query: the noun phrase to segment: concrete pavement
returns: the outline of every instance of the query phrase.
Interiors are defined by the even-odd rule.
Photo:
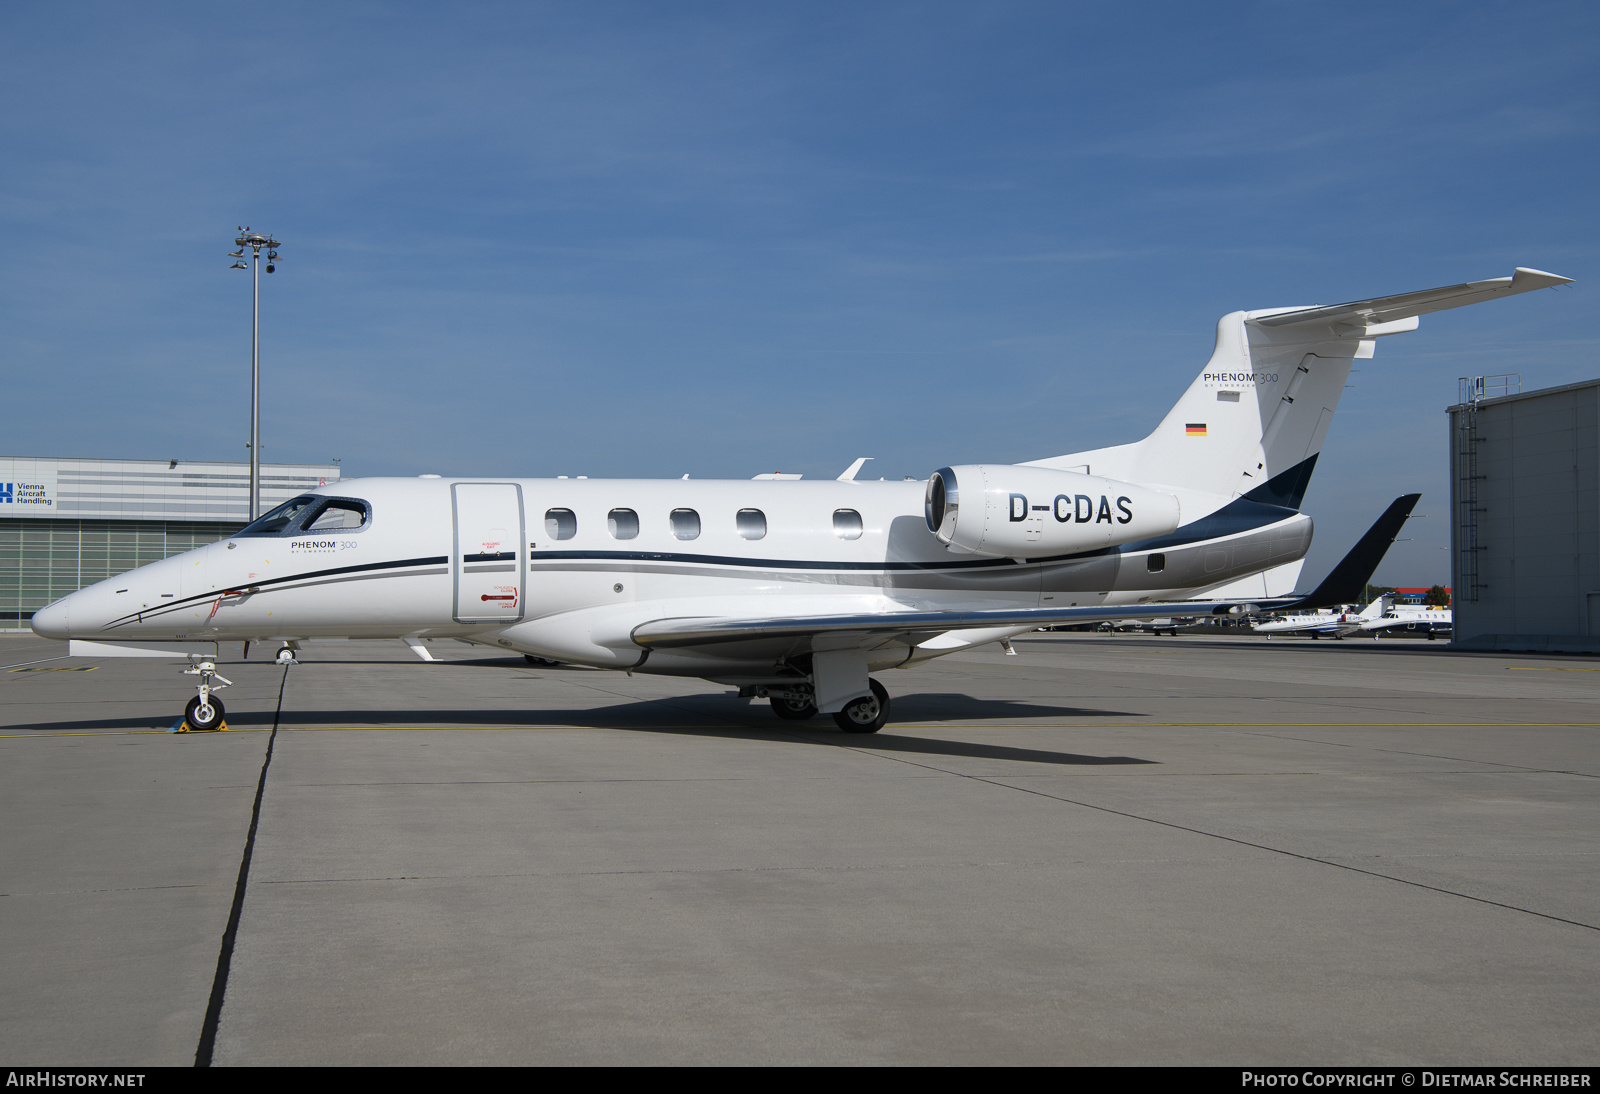
[[[289,672],[261,659],[223,664],[230,733],[167,735],[193,684],[162,660],[82,660],[31,636],[0,637],[0,821],[3,832],[0,1052],[26,1064],[187,1064],[194,1060],[271,728],[277,733],[215,1044],[215,1063],[1594,1064],[1600,983],[1600,664],[1577,658],[1451,654],[1435,644],[1061,634],[1018,640],[1014,659],[992,647],[882,677],[894,700],[893,722],[874,737],[841,734],[828,719],[790,724],[712,684],[568,668],[540,669],[463,645],[435,647],[444,663],[422,664],[397,642],[313,645]]]

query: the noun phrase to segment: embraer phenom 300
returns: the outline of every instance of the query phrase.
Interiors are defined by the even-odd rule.
[[[1139,442],[1021,464],[943,466],[925,481],[855,482],[857,465],[836,481],[723,481],[442,478],[346,480],[292,499],[230,538],[85,588],[36,613],[32,629],[81,653],[206,650],[223,641],[282,642],[287,659],[302,640],[329,637],[403,639],[425,655],[424,639],[457,638],[538,658],[630,671],[704,678],[770,700],[779,717],[801,719],[828,712],[846,731],[875,732],[888,716],[889,694],[869,673],[904,667],[1049,625],[1328,604],[1353,598],[1414,502],[1392,509],[1346,563],[1343,584],[1284,604],[1311,541],[1312,521],[1298,509],[1354,360],[1372,356],[1376,338],[1416,329],[1420,315],[1568,282],[1567,278],[1519,267],[1513,276],[1339,305],[1234,312],[1219,320],[1213,357],[1155,431]],[[199,692],[185,715],[196,729],[220,723],[213,661],[201,653]]]

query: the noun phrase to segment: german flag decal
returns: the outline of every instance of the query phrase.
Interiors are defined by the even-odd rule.
[[[1207,427],[1205,423],[1187,423],[1186,428],[1186,435],[1190,437],[1205,437],[1207,434]]]

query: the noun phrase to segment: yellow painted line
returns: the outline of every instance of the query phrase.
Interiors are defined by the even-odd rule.
[[[144,735],[170,732],[164,729],[160,730],[147,730],[99,731],[80,731],[18,734],[0,734],[0,739],[9,739],[20,738],[25,739],[55,737],[85,736],[130,735]]]
[[[1096,728],[1480,728],[1561,727],[1600,728],[1600,722],[1494,723],[1439,722],[1435,723],[1332,722],[1316,723],[1275,722],[1243,723],[1223,722],[1181,723],[1127,721],[1107,723],[888,723],[883,731],[892,734],[895,729],[986,729],[1007,728],[1030,729],[1057,728],[1071,729]],[[591,725],[564,723],[535,725],[347,726],[279,726],[280,732],[448,731],[552,730],[567,729],[592,730],[681,731],[770,729],[774,731],[794,731],[794,724],[752,725],[747,723],[686,725]],[[269,732],[271,727],[231,727],[232,732]],[[819,723],[811,727],[800,727],[800,733],[807,728],[832,733],[833,726]],[[870,743],[871,735],[861,735],[855,743]]]
[[[565,724],[545,725],[517,725],[391,726],[279,726],[279,732],[438,731],[556,730],[560,729],[619,730],[750,729],[747,725],[715,725],[691,727],[679,726],[596,726]],[[30,733],[0,734],[0,739],[28,739],[54,737],[171,734],[170,728],[154,728],[145,730],[95,731],[59,731]],[[228,726],[228,733],[271,732],[271,726],[248,727]],[[222,731],[188,731],[186,735],[208,735]]]
[[[1369,728],[1475,728],[1534,727],[1539,726],[1600,728],[1600,723],[1555,722],[1551,723],[1469,723],[1465,722],[1399,723],[1341,721],[1318,723],[1271,722],[1249,723],[1217,722],[1183,723],[1129,721],[1112,723],[889,723],[885,728],[917,728],[924,729],[947,728],[1270,728]]]
[[[1600,728],[1600,723],[1564,722],[1525,723],[1389,723],[1341,722],[1311,723],[1272,722],[1252,723],[1214,723],[1119,722],[1115,723],[891,723],[884,729],[891,736],[901,729],[971,730],[1009,728],[1025,729],[1148,728],[1540,728]],[[745,724],[636,726],[602,726],[571,724],[542,724],[538,725],[367,726],[279,726],[280,732],[423,732],[504,731],[532,730],[659,731],[748,730],[764,728]],[[76,731],[0,734],[0,739],[26,739],[60,737],[168,734],[170,729],[108,731]],[[230,726],[231,733],[270,732],[271,726],[246,727]],[[868,734],[851,739],[853,746],[870,747],[872,739]],[[786,727],[775,725],[770,727],[776,733]],[[820,725],[816,729],[827,733],[828,727]]]

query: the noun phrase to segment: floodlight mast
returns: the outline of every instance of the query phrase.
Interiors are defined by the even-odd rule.
[[[245,246],[252,247],[253,260],[251,265],[253,282],[252,301],[252,364],[249,450],[250,454],[249,520],[253,522],[260,514],[259,375],[259,295],[261,252],[263,247],[268,249],[267,273],[274,272],[279,242],[268,234],[254,233],[246,226],[240,226],[240,234],[234,241],[239,249],[228,256],[242,259]],[[236,261],[231,269],[247,269],[243,261]]]

